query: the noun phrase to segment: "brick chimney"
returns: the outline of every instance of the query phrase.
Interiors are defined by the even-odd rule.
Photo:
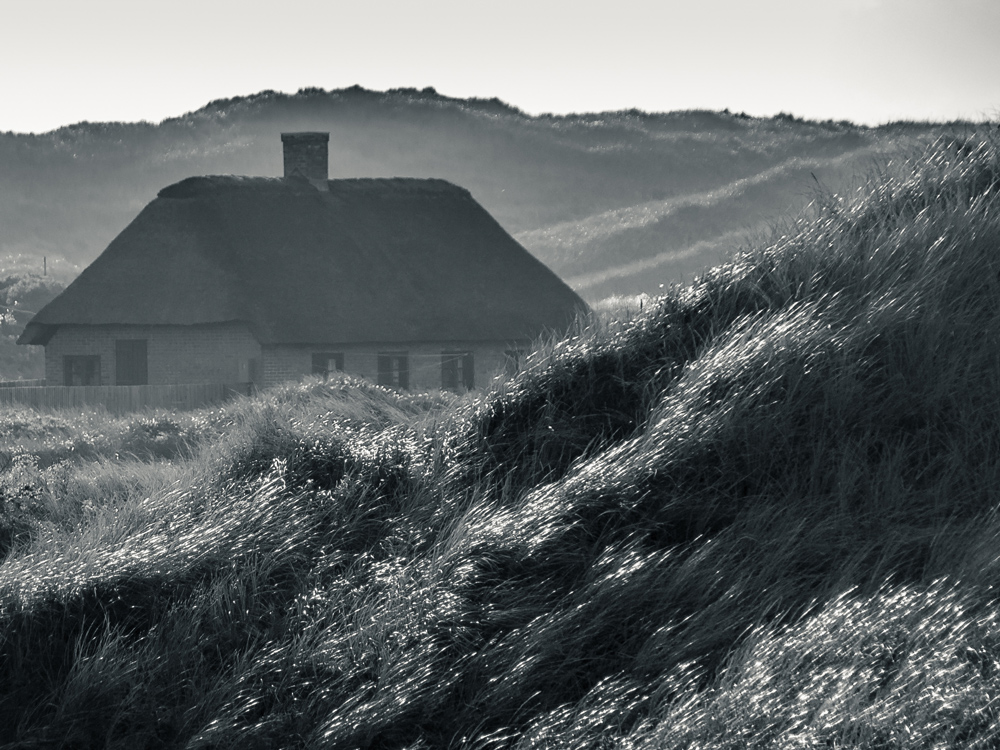
[[[329,133],[321,132],[298,132],[296,133],[281,133],[281,139],[283,144],[284,166],[284,178],[296,176],[324,182],[328,180],[328,149]]]

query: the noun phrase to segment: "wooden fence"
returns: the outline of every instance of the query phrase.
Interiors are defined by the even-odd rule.
[[[0,387],[0,407],[7,404],[18,404],[42,410],[67,408],[105,407],[109,412],[118,414],[154,408],[173,410],[187,410],[224,401],[238,394],[248,395],[250,385],[245,383],[225,384],[210,384],[139,385],[135,386],[61,386],[49,387],[10,385]]]

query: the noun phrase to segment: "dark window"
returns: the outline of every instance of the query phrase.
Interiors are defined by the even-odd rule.
[[[116,350],[116,385],[146,385],[148,381],[147,356],[147,342],[144,338],[140,340],[116,340],[115,344]]]
[[[89,385],[101,385],[101,378],[100,357],[96,355],[68,355],[63,357],[64,379],[64,385],[68,386]]]
[[[442,357],[442,389],[455,391],[463,389],[468,390],[474,388],[474,360],[472,352],[443,352]]]
[[[378,384],[407,390],[409,386],[408,369],[408,353],[378,353]]]
[[[312,353],[312,375],[321,375],[324,379],[334,372],[343,371],[344,365],[344,357],[343,353]]]

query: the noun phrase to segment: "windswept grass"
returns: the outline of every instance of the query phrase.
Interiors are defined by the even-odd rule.
[[[167,464],[151,453],[120,465],[109,455],[73,465],[0,567],[0,741],[16,746],[253,748],[282,747],[993,747],[1000,743],[1000,610],[995,595],[1000,555],[1000,143],[973,137],[944,141],[879,175],[852,202],[819,195],[815,213],[640,312],[593,324],[541,348],[514,379],[497,382],[478,399],[397,394],[357,381],[295,386],[239,403],[209,419]],[[87,510],[60,515],[89,481]]]

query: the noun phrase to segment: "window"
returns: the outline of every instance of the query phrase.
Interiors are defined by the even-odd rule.
[[[312,353],[312,374],[322,376],[325,380],[332,372],[342,372],[344,368],[344,354],[339,353]]]
[[[101,378],[100,357],[96,355],[66,355],[63,359],[64,385],[68,386],[91,385],[101,385]]]
[[[441,370],[442,374],[442,389],[455,391],[463,389],[468,390],[474,388],[474,361],[472,352],[442,352]]]
[[[115,385],[146,385],[148,381],[147,354],[147,342],[144,338],[140,340],[115,340],[116,372]]]
[[[404,352],[396,352],[394,353],[379,353],[377,358],[378,362],[378,375],[377,380],[378,384],[408,390],[409,382],[408,354]]]

